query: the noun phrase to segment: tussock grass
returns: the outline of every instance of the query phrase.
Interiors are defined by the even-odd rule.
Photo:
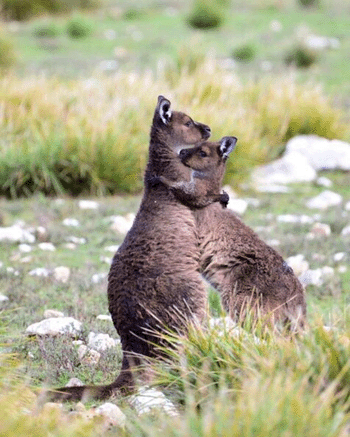
[[[238,146],[228,165],[226,182],[232,182],[248,172],[252,165],[264,163],[277,157],[290,137],[302,133],[311,133],[331,138],[349,138],[349,129],[345,121],[345,114],[339,109],[334,108],[320,87],[296,84],[291,78],[252,81],[244,85],[233,75],[218,68],[210,59],[194,62],[189,66],[179,58],[179,67],[174,69],[167,68],[155,77],[150,73],[138,74],[121,72],[112,77],[97,76],[91,79],[80,79],[67,82],[42,77],[20,78],[5,76],[0,81],[1,132],[0,145],[0,193],[12,197],[31,194],[38,191],[48,194],[60,194],[66,192],[75,195],[83,193],[96,194],[136,192],[142,188],[142,176],[146,161],[151,120],[158,94],[163,94],[172,99],[174,108],[188,112],[194,119],[210,124],[214,140],[226,135],[236,135],[239,140]]]

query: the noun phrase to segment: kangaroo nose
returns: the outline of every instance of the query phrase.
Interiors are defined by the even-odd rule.
[[[180,149],[179,156],[181,158],[182,158],[186,156],[186,149],[182,149],[181,151]]]
[[[205,125],[204,126],[204,130],[209,133],[211,133],[211,130],[209,126]]]

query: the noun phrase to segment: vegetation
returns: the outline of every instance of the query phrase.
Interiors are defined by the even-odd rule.
[[[222,6],[215,0],[196,0],[194,3],[193,9],[191,13],[188,18],[188,24],[194,28],[206,30],[216,28],[221,26],[223,22],[224,18],[224,14],[223,9],[219,6]]]
[[[76,15],[68,22],[67,27],[67,31],[68,35],[72,38],[86,38],[90,33],[91,35],[93,26],[91,20],[90,20],[85,17],[81,15]]]
[[[233,58],[239,61],[244,62],[249,62],[254,59],[256,53],[255,47],[249,44],[245,44],[234,49],[233,52]]]
[[[282,152],[287,140],[295,135],[312,133],[329,138],[349,138],[349,130],[342,110],[334,108],[320,88],[298,85],[291,79],[251,81],[243,86],[235,76],[217,68],[214,75],[209,73],[214,67],[210,59],[177,69],[170,68],[156,78],[151,73],[139,74],[120,73],[112,77],[99,77],[62,82],[55,79],[23,79],[6,76],[0,80],[0,99],[3,106],[2,131],[7,133],[0,141],[0,192],[8,197],[27,196],[39,191],[46,194],[83,194],[130,193],[140,191],[149,141],[149,127],[159,90],[167,96],[172,97],[174,108],[185,108],[194,118],[210,125],[216,140],[226,135],[236,135],[239,139],[236,157],[229,164],[225,182],[233,182],[245,175],[252,166],[272,160]]]
[[[308,48],[301,44],[299,44],[291,49],[285,56],[285,61],[288,66],[292,64],[299,68],[308,68],[316,62],[318,58],[318,54],[313,50]]]
[[[0,34],[0,71],[2,70],[6,70],[13,66],[16,62],[17,58],[13,42],[11,38],[7,36],[1,31]]]

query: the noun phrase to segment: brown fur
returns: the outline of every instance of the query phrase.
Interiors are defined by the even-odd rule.
[[[131,391],[134,387],[133,369],[141,364],[141,356],[156,357],[161,354],[157,348],[161,343],[158,333],[166,328],[184,333],[188,322],[202,321],[206,313],[206,292],[202,278],[199,272],[199,252],[195,220],[190,209],[176,199],[173,193],[161,183],[155,183],[157,178],[166,174],[171,179],[181,175],[178,168],[188,171],[182,164],[178,156],[179,150],[196,144],[211,136],[209,127],[195,122],[188,116],[180,112],[171,112],[169,101],[160,95],[152,123],[148,163],[145,175],[145,188],[144,195],[133,225],[113,259],[108,279],[108,297],[110,313],[121,340],[123,355],[121,372],[113,383],[103,386],[65,387],[50,393],[49,399],[76,400],[84,398],[92,398],[103,399],[117,393]]]
[[[183,163],[194,170],[191,182],[179,180],[168,185],[181,201],[189,205],[193,204],[193,209],[200,239],[201,253],[200,262],[203,276],[220,292],[224,308],[233,318],[244,318],[248,309],[252,309],[255,316],[264,316],[269,321],[281,321],[284,325],[303,326],[306,318],[306,306],[303,288],[291,269],[277,252],[261,240],[255,232],[241,221],[232,211],[223,209],[217,204],[210,204],[214,193],[219,193],[225,169],[225,161],[222,157],[216,143],[208,143],[186,151],[181,151],[180,156]],[[209,203],[207,208],[197,209],[198,202],[203,203],[207,197]],[[213,161],[215,155],[221,165],[206,166],[208,162]],[[208,170],[206,177],[204,171],[207,166]],[[163,178],[164,183],[168,182]]]

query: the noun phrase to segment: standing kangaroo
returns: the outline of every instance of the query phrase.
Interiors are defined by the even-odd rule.
[[[161,179],[181,201],[193,207],[200,239],[201,253],[200,262],[203,276],[220,292],[224,308],[232,317],[242,319],[246,314],[248,309],[253,310],[254,317],[261,316],[270,322],[280,321],[284,326],[303,327],[306,317],[306,306],[303,288],[291,269],[277,252],[261,240],[255,232],[241,221],[232,211],[224,209],[212,202],[214,193],[218,193],[224,176],[226,160],[233,147],[226,149],[214,143],[205,143],[191,149],[185,149],[180,152],[180,157],[183,164],[192,169],[191,181],[186,180],[169,181],[163,177]],[[218,164],[207,167],[208,160],[216,155]],[[207,200],[209,207],[197,209],[198,204],[205,204]],[[207,168],[207,173],[202,171]]]
[[[166,185],[153,182],[159,177],[165,176],[171,180],[179,177],[187,177],[188,169],[180,162],[179,151],[199,143],[210,137],[210,127],[194,121],[187,115],[181,112],[171,111],[169,99],[159,96],[153,119],[150,136],[149,159],[145,174],[145,188],[140,207],[133,224],[113,259],[108,278],[108,292],[109,310],[121,340],[123,354],[121,372],[113,383],[101,386],[65,387],[49,393],[51,400],[78,400],[84,398],[105,399],[114,393],[132,391],[135,384],[133,373],[134,369],[141,364],[140,356],[155,357],[161,355],[157,347],[162,344],[159,333],[168,328],[185,334],[187,323],[201,321],[206,316],[206,290],[200,273],[198,240],[195,220],[191,209],[179,201]]]

